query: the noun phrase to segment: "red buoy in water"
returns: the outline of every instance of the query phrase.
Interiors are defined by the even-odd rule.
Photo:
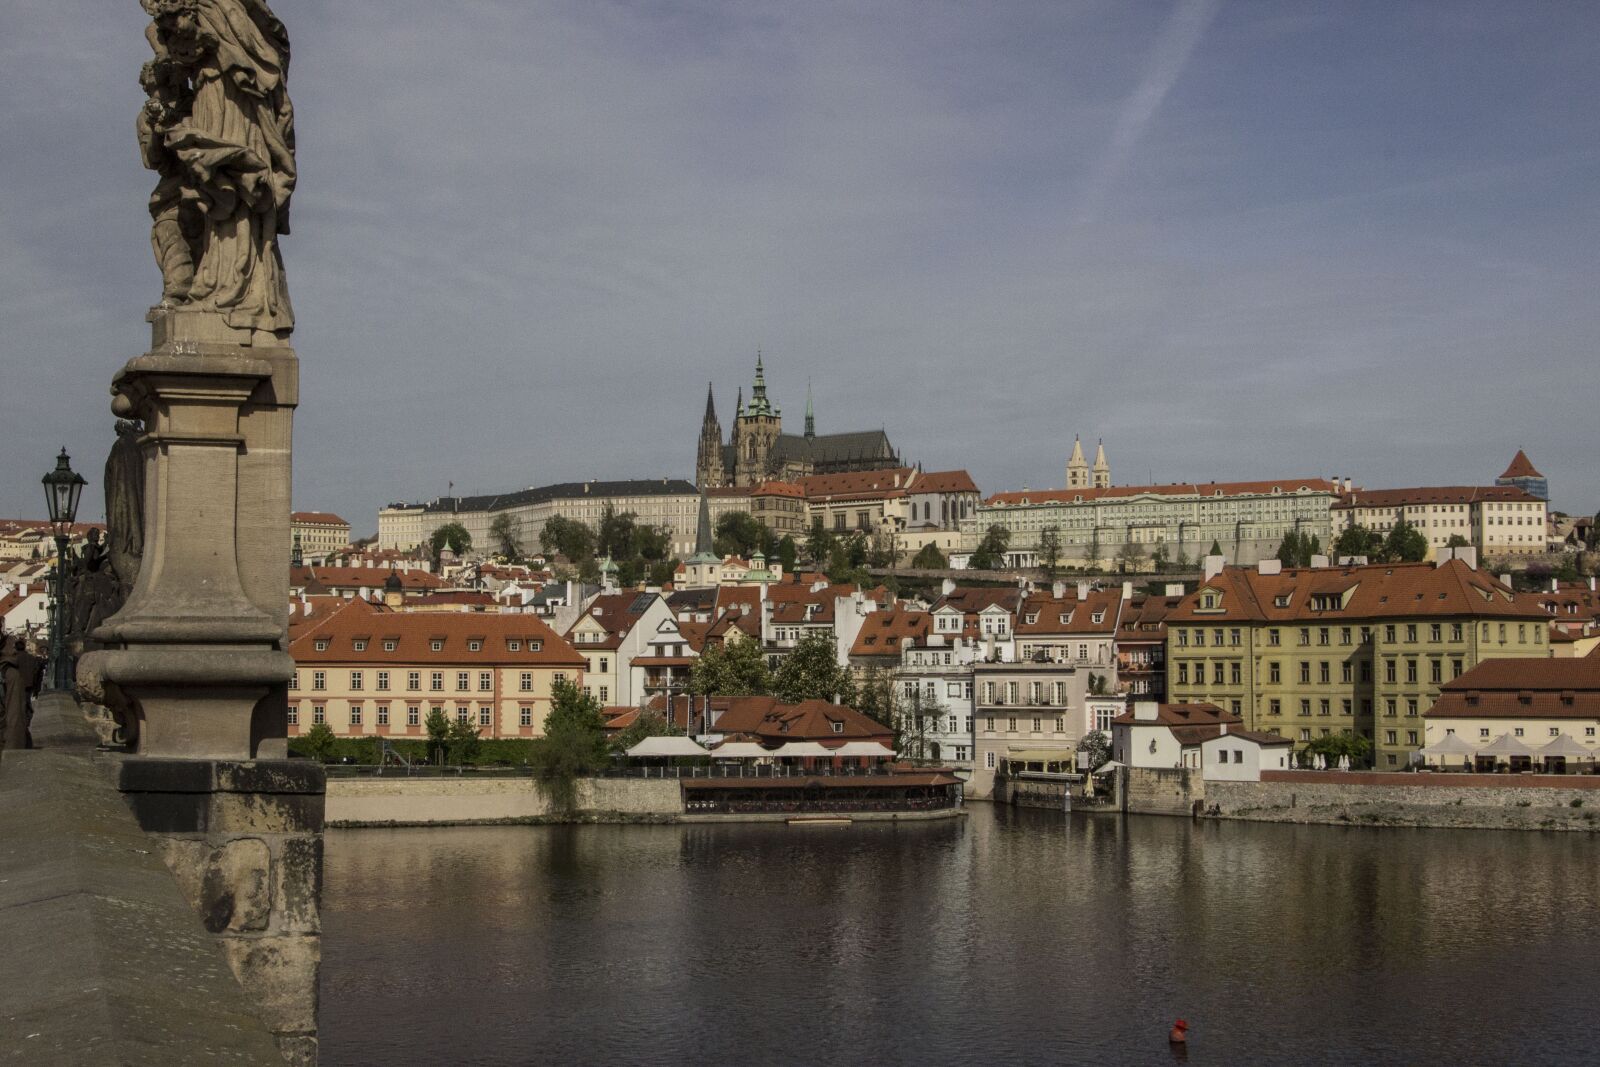
[[[1169,1042],[1173,1044],[1185,1044],[1187,1040],[1187,1033],[1188,1025],[1186,1021],[1180,1018],[1174,1022],[1173,1026],[1169,1034]]]

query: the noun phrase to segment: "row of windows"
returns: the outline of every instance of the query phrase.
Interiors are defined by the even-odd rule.
[[[989,715],[984,717],[984,730],[989,733],[994,733],[996,729],[996,716]],[[1045,719],[1034,716],[1031,720],[1031,732],[1038,733],[1043,732]],[[1065,733],[1065,718],[1057,715],[1054,719],[1054,732],[1058,734]],[[1006,718],[1006,733],[1016,733],[1018,720],[1014,715]]]
[[[1026,693],[1029,704],[1054,704],[1065,706],[1067,702],[1067,690],[1065,681],[1050,683],[1032,681],[1028,686]],[[983,702],[989,704],[1019,704],[1023,692],[1019,682],[1013,681],[1002,683],[989,681],[984,683]]]
[[[363,691],[365,687],[365,670],[349,670],[348,675],[348,688],[352,691]],[[457,671],[455,677],[455,692],[466,692],[472,689],[472,671]],[[477,675],[477,690],[481,692],[494,692],[493,671],[479,671]],[[382,692],[391,690],[391,671],[379,670],[374,672],[375,690]],[[446,672],[432,671],[429,680],[429,691],[440,692],[445,691]],[[327,671],[315,669],[312,673],[312,691],[325,691],[327,687]],[[406,691],[421,691],[421,671],[407,671],[406,676]],[[534,691],[534,671],[519,672],[519,690],[525,692]],[[300,673],[296,670],[290,684],[290,690],[298,690],[300,686]]]
[[[391,710],[389,704],[380,704],[375,707],[375,723],[379,726],[391,726]],[[351,727],[364,725],[365,711],[363,705],[351,705],[348,710],[348,722]],[[405,713],[406,725],[413,728],[422,724],[421,706],[407,705]],[[490,727],[493,722],[493,709],[488,706],[479,706],[476,710],[477,723],[481,727]],[[325,705],[313,704],[311,711],[311,724],[323,724],[327,722]],[[472,709],[464,705],[456,707],[456,719],[458,723],[467,724],[473,720]],[[524,727],[532,726],[533,708],[525,705],[519,708],[519,724]],[[288,724],[295,725],[300,724],[300,708],[292,704],[288,710]],[[430,710],[445,714],[443,706],[434,705]]]
[[[1332,646],[1337,633],[1338,645],[1347,647],[1370,642],[1375,634],[1372,626],[1298,627],[1297,635],[1299,647],[1312,646],[1314,637],[1317,646]],[[1383,628],[1383,640],[1389,644],[1399,643],[1403,635],[1403,643],[1418,643],[1422,624],[1403,624],[1386,624]],[[1238,627],[1210,627],[1210,644],[1214,647],[1242,647],[1243,630]],[[1208,629],[1203,627],[1173,629],[1174,640],[1179,647],[1207,647]],[[1434,643],[1445,641],[1446,623],[1430,623],[1428,627],[1428,640]],[[1449,641],[1457,643],[1465,640],[1464,624],[1458,622],[1448,624]],[[1266,630],[1268,646],[1281,646],[1283,633],[1277,627]],[[1529,637],[1528,623],[1517,623],[1516,641],[1527,644]],[[1535,644],[1543,643],[1543,627],[1536,624],[1532,627],[1532,639]],[[1498,639],[1502,644],[1508,639],[1508,624],[1498,623]],[[1482,623],[1483,640],[1491,640],[1491,623]]]

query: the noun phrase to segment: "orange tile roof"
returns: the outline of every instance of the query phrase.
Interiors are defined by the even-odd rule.
[[[1168,624],[1240,621],[1281,622],[1463,616],[1497,618],[1549,618],[1532,594],[1514,594],[1493,577],[1456,559],[1440,564],[1376,564],[1358,567],[1289,568],[1276,575],[1261,575],[1256,568],[1229,566],[1186,597],[1168,616]],[[1200,611],[1201,594],[1209,589],[1223,593],[1220,611]],[[1315,607],[1318,600],[1337,600],[1337,606]]]
[[[419,570],[405,570],[380,567],[349,567],[314,565],[291,567],[290,588],[303,588],[309,591],[320,589],[346,589],[365,588],[381,590],[392,572],[400,580],[403,590],[410,592],[421,590],[436,590],[446,586],[444,580],[433,574]]]
[[[1423,718],[1562,719],[1600,719],[1600,658],[1592,655],[1573,659],[1524,658],[1495,658],[1484,661],[1442,686],[1439,697]]]
[[[978,489],[968,472],[964,470],[950,470],[917,474],[911,487],[912,493],[977,493]]]
[[[1544,477],[1533,466],[1523,450],[1519,449],[1507,469],[1500,477],[1506,479],[1522,477],[1540,478]]]
[[[902,642],[908,638],[914,642],[926,639],[931,630],[932,616],[926,612],[903,609],[873,611],[866,616],[848,654],[853,657],[871,657],[900,659],[902,651]]]
[[[294,511],[290,517],[292,523],[327,525],[334,525],[348,527],[349,523],[336,514],[323,512],[309,511]]]
[[[1328,479],[1312,479],[1215,483],[1177,483],[1164,485],[1118,486],[1098,489],[1090,488],[1011,491],[993,495],[985,501],[986,505],[1018,505],[1083,502],[1143,495],[1200,497],[1280,494],[1291,495],[1301,491],[1337,493],[1337,486]]]
[[[805,497],[805,492],[801,486],[796,484],[778,481],[767,481],[751,490],[751,496],[779,496],[797,498]]]
[[[794,704],[782,704],[774,696],[728,698],[726,710],[714,718],[714,729],[723,734],[750,734],[770,746],[793,741],[840,742],[855,740],[878,740],[891,745],[893,733],[890,728],[849,707],[818,700],[809,700]]]
[[[1443,486],[1357,491],[1342,495],[1333,506],[1334,510],[1351,510],[1361,508],[1409,506],[1413,505],[1473,503],[1483,501],[1538,502],[1537,498],[1516,486]]]
[[[915,473],[913,468],[896,468],[808,476],[801,479],[799,484],[808,500],[822,501],[889,498],[904,496],[908,485]]]
[[[1058,600],[1049,594],[1041,593],[1030,594],[1024,600],[1018,614],[1015,630],[1017,637],[1036,637],[1062,634],[1111,634],[1115,632],[1122,609],[1121,589],[1090,590],[1085,600],[1078,600],[1075,594]],[[1098,623],[1093,620],[1097,613],[1101,616]]]
[[[316,625],[306,627],[290,644],[290,653],[299,664],[432,664],[495,667],[529,666],[585,669],[587,661],[538,617],[524,614],[430,613],[389,612],[355,599]],[[357,651],[354,644],[357,639],[365,639],[365,649]],[[518,641],[520,649],[512,652],[507,642]],[[386,652],[384,643],[393,640],[397,647]],[[435,652],[431,644],[442,639],[443,647]],[[473,640],[481,643],[476,651],[468,646]],[[325,650],[315,647],[326,640]]]

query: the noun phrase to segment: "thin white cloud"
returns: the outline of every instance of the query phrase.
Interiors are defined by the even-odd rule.
[[[1077,214],[1078,222],[1091,222],[1095,220],[1106,195],[1125,169],[1135,148],[1159,109],[1188,64],[1203,35],[1220,7],[1220,0],[1180,0],[1162,28],[1148,59],[1146,68],[1138,86],[1121,107],[1109,145],[1091,167]]]

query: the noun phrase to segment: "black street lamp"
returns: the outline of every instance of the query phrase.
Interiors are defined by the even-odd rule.
[[[46,491],[48,508],[57,548],[51,630],[50,657],[52,688],[62,691],[70,687],[70,664],[66,649],[67,614],[66,609],[66,561],[71,532],[85,480],[71,469],[69,455],[64,447],[57,459],[56,468],[42,478],[42,483]]]

